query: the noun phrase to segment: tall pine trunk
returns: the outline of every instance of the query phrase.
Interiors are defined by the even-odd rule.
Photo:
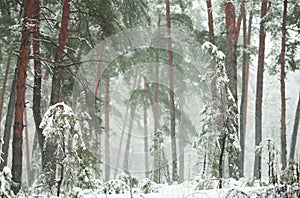
[[[148,123],[147,118],[148,120],[147,111],[147,107],[145,104],[143,107],[143,112],[144,128],[144,149],[145,157],[144,155],[145,161],[145,177],[148,178],[149,178],[149,151],[148,134]]]
[[[33,0],[26,0],[25,4],[24,13],[24,18],[22,28],[22,32],[20,48],[19,56],[17,62],[16,92],[17,90],[16,96],[15,113],[14,132],[13,136],[12,159],[12,179],[17,184],[12,187],[13,192],[16,194],[18,193],[21,187],[22,171],[22,156],[23,158],[22,148],[23,130],[24,126],[23,122],[24,118],[25,101],[26,85],[27,70],[29,58],[30,36],[30,22],[32,11]]]
[[[64,50],[66,45],[67,39],[68,25],[70,13],[70,0],[63,0],[63,6],[61,23],[58,41],[58,44],[55,56],[55,64],[56,64],[53,71],[52,82],[51,92],[50,105],[53,105],[59,102],[60,98],[60,94],[62,77],[62,67],[61,65],[63,60]],[[46,143],[45,148],[43,166],[43,170],[49,171],[53,173],[52,175],[50,186],[53,186],[55,181],[54,182],[54,177],[56,173],[56,161],[54,155],[55,148],[53,147],[55,146],[50,143]]]
[[[128,130],[127,139],[125,151],[124,160],[123,169],[125,172],[125,173],[129,174],[129,158],[130,152],[131,138],[133,126],[135,114],[136,108],[135,104],[131,104],[130,115],[129,127]]]
[[[110,151],[109,136],[110,138],[109,129],[109,122],[110,104],[110,94],[109,96],[110,88],[110,83],[109,76],[108,79],[106,81],[105,88],[105,92],[106,96],[105,97],[105,181],[108,181],[110,178]]]
[[[41,70],[40,49],[40,0],[36,0],[34,1],[33,14],[33,40],[32,44],[34,60],[34,76],[33,97],[33,115],[35,123],[35,126],[38,137],[39,146],[41,150],[42,154],[42,161],[44,161],[43,145],[44,145],[45,138],[42,133],[42,131],[39,127],[40,124],[42,119],[41,112],[41,85],[42,81],[41,74]]]
[[[297,137],[299,128],[300,114],[300,94],[299,92],[298,103],[296,109],[295,117],[294,122],[292,137],[291,145],[290,150],[290,155],[289,160],[291,161],[295,160],[295,153]]]
[[[170,13],[170,9],[169,0],[166,0],[166,21],[167,25],[168,41],[168,47],[169,67],[169,87],[170,107],[170,128],[171,134],[172,164],[172,179],[173,181],[177,181],[178,177],[177,164],[177,159],[176,142],[175,121],[175,112],[174,93],[174,89],[173,62],[172,42],[171,35],[171,30]]]
[[[212,9],[212,5],[211,0],[207,0],[206,2],[207,6],[208,21],[209,35],[209,40],[212,44],[216,44],[214,42],[214,29],[213,20]],[[211,90],[212,100],[215,102],[217,102],[217,91],[216,82],[216,78],[213,76],[211,83]],[[211,59],[210,63],[210,67],[212,71],[215,71],[215,63],[214,59]]]
[[[232,2],[226,2],[225,8],[226,20],[226,56],[225,63],[227,74],[229,81],[228,86],[234,99],[236,104],[238,104],[237,97],[237,57],[236,59],[237,39],[236,25],[235,14],[235,10],[234,6]],[[238,164],[240,163],[235,160],[239,158],[234,159],[230,154],[229,161],[229,173],[231,177],[233,176],[234,172],[234,167],[239,165]],[[238,125],[235,121],[234,123],[233,121],[235,130],[238,131]],[[237,113],[238,115],[238,111],[236,107],[234,110],[236,115]],[[232,118],[230,119],[234,119],[236,118]]]
[[[158,134],[159,123],[158,118],[159,114],[158,110],[159,94],[159,55],[159,49],[156,49],[155,56],[156,60],[155,69],[155,87],[154,100],[154,104],[155,105],[151,104],[153,113],[154,125],[154,136],[156,137]],[[155,182],[160,183],[160,169],[161,171],[159,164],[161,160],[161,157],[160,150],[155,150],[154,153],[154,161],[153,178]],[[160,28],[161,19],[161,15],[159,12],[158,17],[157,28]]]
[[[263,75],[264,69],[265,47],[265,37],[266,37],[264,25],[262,21],[267,12],[267,10],[268,0],[262,0],[261,9],[261,20],[260,24],[259,41],[258,63],[257,76],[256,100],[255,113],[255,142],[256,150],[260,144],[262,140],[262,110],[263,88]],[[254,177],[258,178],[256,179],[261,179],[261,153],[259,152],[255,152],[254,173]]]
[[[281,47],[280,62],[281,68],[280,77],[280,81],[281,89],[280,87],[281,93],[281,155],[282,169],[285,169],[287,164],[287,159],[286,130],[286,108],[285,89],[285,61],[286,41],[286,27],[287,7],[287,0],[284,0],[284,7],[282,19],[282,36]]]
[[[247,29],[247,21],[246,12],[244,12],[243,17],[243,49],[242,58],[243,62],[242,71],[242,93],[241,97],[240,114],[240,146],[241,144],[240,162],[241,176],[244,176],[244,172],[245,150],[245,141],[247,125],[247,121],[248,101],[248,93],[249,71],[249,66],[250,58],[249,60],[250,55],[247,52],[247,48],[250,44],[251,37],[252,19],[253,14],[251,9],[249,15],[248,28],[248,32]]]
[[[1,172],[6,165],[7,167],[8,161],[8,154],[10,142],[12,125],[14,116],[15,105],[16,97],[16,81],[17,69],[15,69],[14,75],[10,91],[10,95],[8,105],[4,130],[3,140],[1,157],[3,160],[1,164],[0,162],[0,170]]]
[[[67,39],[68,25],[70,14],[70,0],[63,0],[63,7],[61,23],[60,30],[59,34],[58,45],[55,56],[55,66],[52,79],[52,87],[50,105],[54,105],[55,103],[59,102],[62,79],[62,65],[61,65],[63,60],[65,45],[66,47]]]

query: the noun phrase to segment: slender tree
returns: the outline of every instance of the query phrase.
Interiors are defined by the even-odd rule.
[[[225,62],[227,74],[229,81],[228,86],[234,99],[234,101],[237,105],[238,100],[237,95],[237,58],[236,54],[237,48],[237,40],[238,36],[237,34],[239,27],[240,22],[240,18],[239,18],[237,27],[236,25],[235,8],[233,3],[231,2],[226,2],[225,6],[226,24],[226,57]],[[235,162],[239,158],[233,159],[231,156],[229,159],[229,172],[230,176],[233,176],[234,169],[234,166],[238,166],[240,162]],[[233,122],[235,126],[234,127],[237,132],[238,130],[238,124],[237,122]],[[235,113],[238,114],[238,110],[234,109]],[[221,141],[224,142],[226,141]]]
[[[15,113],[14,132],[13,136],[12,159],[12,179],[17,184],[13,187],[13,191],[16,195],[18,193],[21,187],[22,167],[22,156],[23,158],[22,149],[22,143],[23,133],[24,123],[23,125],[24,115],[25,102],[26,84],[27,70],[29,58],[30,36],[30,21],[32,13],[33,0],[26,0],[24,10],[21,41],[20,46],[20,50],[17,62],[17,66],[16,89],[17,91],[16,96]]]
[[[154,121],[154,136],[156,136],[158,135],[159,123],[158,118],[159,120],[159,111],[158,107],[159,97],[159,65],[160,67],[159,60],[159,49],[156,49],[155,54],[156,63],[155,66],[155,85],[154,100],[154,104],[151,104],[152,108]],[[161,159],[160,155],[161,157],[160,151],[154,151],[154,168],[153,173],[154,181],[156,182],[160,182],[160,170],[159,163]],[[159,11],[158,16],[157,28],[160,28],[161,18],[161,14]],[[151,103],[151,99],[150,102]]]
[[[55,65],[53,71],[51,92],[50,105],[54,105],[60,101],[60,97],[62,76],[63,69],[62,71],[62,65],[64,53],[64,51],[67,41],[68,24],[70,15],[70,0],[63,0],[62,16],[60,29],[58,41],[58,45],[57,47],[54,62],[55,60]],[[54,182],[56,171],[56,160],[54,156],[55,150],[54,145],[50,142],[48,142],[44,147],[45,151],[44,152],[44,157],[41,159],[44,159],[42,166],[43,170],[45,170],[53,173],[51,176],[51,181],[48,185],[53,186],[55,181]]]
[[[44,140],[45,139],[43,136],[42,131],[39,127],[40,124],[42,119],[41,112],[41,83],[42,85],[41,70],[40,49],[40,0],[34,0],[33,15],[33,27],[32,25],[33,31],[33,39],[32,43],[34,63],[34,76],[33,97],[33,115],[35,123],[35,126],[38,138],[39,146],[41,150],[43,150]],[[42,154],[42,158],[44,158],[44,154]],[[44,159],[41,160],[44,161]]]
[[[255,117],[255,145],[257,149],[262,140],[262,108],[263,88],[263,75],[264,69],[265,47],[265,37],[266,37],[264,24],[263,22],[264,16],[265,16],[267,12],[268,0],[261,0],[261,18],[259,36],[259,44],[258,59],[257,80],[256,96]],[[254,177],[261,179],[261,155],[259,152],[255,152],[254,173]]]
[[[292,161],[294,160],[295,154],[296,144],[299,127],[300,115],[300,94],[299,92],[298,100],[298,104],[297,104],[295,116],[293,129],[291,145],[290,150],[290,155],[289,160]]]
[[[110,83],[109,76],[106,80],[105,87],[105,137],[105,164],[105,179],[107,182],[110,178],[110,149],[109,138],[110,136],[109,131],[110,127],[109,125],[110,101],[110,94],[109,96],[110,88]]]
[[[123,169],[126,173],[129,173],[129,156],[130,152],[131,138],[133,126],[136,109],[136,105],[135,104],[131,104],[130,113],[129,127],[128,130],[127,138],[125,150],[124,160]]]
[[[144,135],[144,149],[145,157],[144,155],[145,161],[145,177],[148,178],[149,178],[149,147],[148,130],[148,116],[147,111],[148,105],[145,101],[143,104],[143,117]],[[144,90],[149,90],[149,87],[147,82],[147,78],[144,76],[143,75],[144,83]]]
[[[250,57],[249,53],[246,52],[251,40],[251,36],[252,22],[253,14],[252,10],[250,10],[248,24],[248,32],[247,29],[247,22],[246,11],[244,12],[243,17],[243,45],[242,62],[243,60],[242,67],[242,91],[240,109],[240,146],[241,144],[240,162],[241,176],[245,175],[244,174],[244,170],[245,150],[245,141],[247,125],[247,121],[248,99],[248,91],[249,71],[249,67]]]
[[[52,105],[58,102],[59,102],[60,97],[62,70],[62,65],[61,67],[63,57],[64,55],[64,51],[67,41],[68,26],[70,15],[70,0],[63,0],[63,6],[61,23],[59,35],[58,44],[55,56],[55,65],[52,80],[52,87],[50,105]]]
[[[285,169],[287,164],[287,159],[286,130],[286,108],[285,89],[285,61],[286,41],[286,28],[287,8],[287,4],[288,4],[287,0],[284,0],[284,5],[282,19],[282,35],[281,46],[280,63],[281,67],[280,76],[280,81],[281,89],[280,87],[281,93],[281,155],[282,169]]]
[[[212,9],[212,5],[211,0],[207,0],[206,2],[207,6],[208,22],[209,34],[209,41],[213,44],[215,44],[214,28],[213,19]],[[217,94],[216,79],[217,78],[213,77],[211,83],[211,90],[212,100],[216,101],[217,99]],[[210,67],[213,70],[211,71],[215,71],[215,61],[212,59],[211,58]]]
[[[169,67],[169,87],[170,107],[170,118],[171,122],[170,123],[171,134],[172,164],[172,179],[173,181],[177,181],[178,177],[177,164],[177,159],[176,142],[175,121],[175,113],[174,92],[174,86],[173,65],[173,56],[172,47],[171,30],[170,13],[170,9],[169,0],[165,0],[166,8],[166,21],[167,25],[168,41],[168,47]]]
[[[0,165],[0,170],[2,171],[5,166],[7,166],[8,159],[8,155],[10,142],[12,125],[14,116],[15,105],[16,97],[16,80],[17,70],[15,69],[14,75],[10,91],[10,95],[9,99],[8,106],[5,123],[4,131],[1,157],[3,160],[2,164],[1,162]]]

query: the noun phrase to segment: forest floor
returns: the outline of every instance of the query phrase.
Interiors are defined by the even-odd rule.
[[[195,183],[191,182],[185,182],[181,184],[176,184],[170,185],[166,184],[158,185],[158,192],[145,194],[139,191],[141,190],[137,188],[132,188],[132,192],[128,192],[123,194],[102,194],[102,195],[91,192],[83,191],[79,193],[79,197],[94,198],[229,198],[236,197],[240,198],[271,197],[281,197],[296,198],[300,196],[300,190],[299,186],[291,186],[283,185],[273,186],[273,185],[261,187],[258,186],[254,187],[246,187],[236,186],[237,182],[229,183],[230,186],[225,187],[221,189],[199,190],[194,190],[198,187]]]

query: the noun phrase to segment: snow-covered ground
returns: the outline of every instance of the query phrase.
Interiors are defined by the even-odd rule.
[[[122,194],[107,194],[109,195],[102,194],[98,194],[94,192],[88,191],[81,191],[78,193],[78,197],[95,198],[148,198],[220,198],[245,197],[249,198],[262,197],[286,197],[293,198],[299,197],[299,186],[289,187],[285,186],[281,186],[255,187],[234,187],[218,189],[204,190],[195,190],[196,185],[194,183],[186,182],[181,184],[165,185],[159,185],[159,192],[153,193],[145,194],[134,188],[132,191],[132,197],[130,192]],[[285,192],[277,193],[282,190]],[[298,194],[294,193],[298,191]],[[277,196],[274,195],[277,194]]]

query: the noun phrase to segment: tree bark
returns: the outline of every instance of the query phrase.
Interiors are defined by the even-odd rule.
[[[294,158],[295,154],[296,144],[298,133],[299,128],[300,114],[300,94],[299,92],[298,102],[296,110],[294,123],[292,137],[291,145],[290,150],[290,155],[289,160],[291,161],[295,160]]]
[[[215,44],[214,39],[214,31],[213,20],[212,9],[212,5],[211,0],[207,0],[206,2],[207,6],[208,21],[209,35],[209,41],[213,44]],[[210,86],[211,86],[211,90],[212,100],[216,102],[217,100],[217,92],[216,81],[216,77],[214,76],[213,75],[212,80]],[[215,63],[214,59],[211,59],[210,63],[210,67],[212,71],[215,71]]]
[[[17,92],[16,96],[15,113],[14,131],[13,138],[13,143],[12,154],[13,152],[12,161],[12,180],[17,184],[11,188],[16,195],[18,193],[21,187],[22,167],[22,156],[23,158],[22,149],[22,145],[23,131],[24,125],[23,125],[25,102],[26,84],[27,70],[29,58],[30,36],[30,22],[32,11],[33,0],[26,0],[25,4],[23,25],[22,28],[22,32],[19,56],[17,62],[17,69],[16,88]]]
[[[175,112],[174,93],[174,89],[173,62],[172,42],[171,35],[171,30],[170,13],[170,9],[169,0],[165,0],[166,6],[166,19],[167,27],[168,39],[168,43],[169,71],[169,87],[170,107],[170,128],[171,134],[172,164],[172,179],[173,181],[177,181],[178,177],[177,164],[177,160],[176,141],[175,120]]]
[[[26,108],[24,114],[25,130],[25,140],[26,156],[26,163],[27,177],[27,181],[29,185],[31,183],[30,178],[31,171],[30,167],[31,167],[30,157],[29,140],[28,124],[27,113]]]
[[[67,39],[68,25],[70,14],[70,0],[63,0],[63,6],[61,23],[58,41],[58,46],[56,51],[55,60],[55,65],[52,78],[51,96],[50,101],[50,105],[54,105],[60,101],[60,97],[62,76],[62,68],[61,64],[63,59],[64,51],[66,45]],[[49,185],[52,186],[54,185],[54,178],[56,171],[56,163],[54,155],[55,148],[53,147],[55,146],[50,143],[46,143],[48,144],[45,144],[45,153],[43,166],[43,170],[49,169],[49,171],[53,172],[51,182]]]
[[[62,67],[61,65],[67,40],[68,25],[70,14],[70,0],[63,0],[63,7],[61,23],[59,38],[58,42],[59,42],[56,53],[55,58],[55,62],[57,65],[55,66],[53,75],[52,80],[52,88],[50,105],[54,105],[55,103],[59,102],[60,97],[61,83]]]
[[[40,0],[36,0],[34,1],[33,14],[33,44],[32,42],[34,61],[34,77],[33,98],[33,115],[35,123],[35,126],[38,137],[39,146],[41,150],[42,154],[42,163],[44,162],[44,158],[43,147],[45,139],[45,138],[42,133],[42,131],[39,127],[40,124],[42,119],[41,112],[41,85],[42,81],[41,74],[41,70],[40,49]]]
[[[256,98],[255,117],[255,145],[257,149],[262,140],[262,109],[263,87],[263,75],[264,69],[265,47],[265,39],[266,35],[265,32],[265,28],[263,23],[262,21],[260,22],[259,43],[258,61],[257,78]],[[254,177],[258,178],[256,179],[261,179],[261,153],[257,152],[255,152],[254,173]],[[268,0],[262,0],[261,9],[261,21],[267,13]]]
[[[247,125],[248,96],[248,92],[249,70],[249,57],[250,55],[246,52],[247,48],[250,44],[252,20],[252,11],[251,9],[249,14],[248,29],[248,33],[247,30],[247,20],[246,13],[244,10],[243,19],[243,51],[242,58],[243,62],[242,71],[242,93],[241,97],[240,114],[240,146],[241,144],[240,162],[241,176],[244,176],[244,171],[245,149],[245,141]]]
[[[7,112],[5,124],[3,140],[1,157],[3,160],[2,164],[1,162],[0,165],[0,171],[2,171],[5,166],[7,166],[8,159],[8,155],[10,142],[12,125],[14,116],[15,105],[16,97],[16,80],[17,70],[15,69],[14,75],[11,87],[10,93],[10,97],[9,99]]]
[[[109,77],[106,81],[105,88],[106,97],[105,98],[105,136],[106,134],[105,141],[105,181],[108,181],[110,178],[110,151],[109,136],[110,138],[109,129],[109,122],[110,104],[110,94],[109,96],[110,88],[110,82]]]
[[[227,74],[229,81],[228,86],[230,90],[236,104],[238,104],[237,91],[237,59],[236,55],[237,45],[237,37],[238,39],[237,33],[235,15],[235,10],[234,6],[232,2],[226,2],[225,12],[226,16],[226,56],[225,63]],[[230,156],[229,159],[229,175],[232,177],[234,173],[234,166],[239,166],[238,158],[234,158]],[[236,132],[238,132],[238,125],[239,124],[234,121],[233,121]],[[236,107],[234,110],[234,114],[238,114],[238,110]],[[234,119],[236,118],[232,118],[230,119]]]
[[[155,69],[155,87],[154,100],[154,104],[151,104],[152,108],[153,113],[154,125],[154,135],[156,138],[159,125],[159,120],[158,122],[159,112],[158,106],[159,98],[159,55],[159,49],[156,49],[155,55],[156,60]],[[161,159],[160,155],[161,157],[160,151],[155,151],[154,149],[154,163],[153,176],[153,180],[158,183],[160,183],[160,170],[159,163]],[[159,30],[160,26],[161,20],[161,15],[159,11],[158,18],[157,27]],[[150,102],[151,103],[151,99]]]
[[[286,25],[287,9],[287,0],[284,0],[284,7],[282,19],[282,36],[281,47],[280,62],[281,68],[280,77],[280,81],[281,89],[280,87],[281,93],[281,155],[282,169],[285,169],[287,164],[287,159],[286,130],[286,108],[285,89],[285,61],[286,41],[286,28],[285,23]]]

